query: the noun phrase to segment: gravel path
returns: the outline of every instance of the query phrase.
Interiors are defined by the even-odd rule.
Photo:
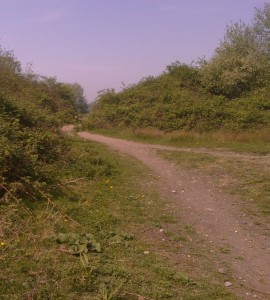
[[[78,132],[80,137],[105,144],[111,148],[120,152],[134,157],[142,162],[152,170],[158,179],[159,192],[163,196],[172,199],[174,206],[174,213],[180,217],[187,223],[195,227],[197,232],[204,237],[215,250],[222,248],[229,249],[225,259],[232,266],[234,279],[244,286],[256,293],[256,297],[260,299],[270,299],[270,241],[268,237],[259,226],[255,226],[251,216],[244,214],[231,195],[226,194],[217,187],[212,181],[189,170],[183,170],[178,166],[162,158],[156,154],[156,149],[189,151],[234,157],[239,157],[241,154],[203,149],[196,150],[177,148],[165,146],[144,144],[113,138],[103,136],[86,132]],[[263,163],[269,163],[269,155],[261,158],[255,156],[242,154],[242,156],[251,159],[257,158]],[[63,129],[68,133],[72,127],[68,127]],[[246,295],[242,295],[242,298],[251,299]],[[265,228],[270,229],[268,223]]]

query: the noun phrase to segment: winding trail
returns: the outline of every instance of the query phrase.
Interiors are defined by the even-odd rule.
[[[226,247],[230,250],[226,257],[232,267],[234,279],[254,291],[259,299],[270,299],[270,241],[268,237],[259,226],[255,226],[251,216],[244,214],[240,207],[236,203],[232,195],[227,194],[219,189],[212,181],[189,170],[183,169],[171,162],[160,157],[156,152],[157,149],[186,151],[228,156],[232,158],[242,156],[248,159],[256,159],[265,164],[269,164],[269,156],[262,157],[235,153],[203,149],[199,150],[177,148],[173,147],[157,145],[150,145],[103,136],[86,132],[79,132],[78,135],[82,138],[102,143],[107,145],[111,148],[120,152],[134,157],[142,162],[150,168],[158,178],[159,191],[162,196],[170,198],[173,204],[174,213],[189,224],[195,227],[197,232],[207,240],[216,251],[222,247]],[[269,223],[264,225],[270,233]],[[246,295],[241,295],[242,298],[249,299]],[[66,128],[66,132],[71,130]]]

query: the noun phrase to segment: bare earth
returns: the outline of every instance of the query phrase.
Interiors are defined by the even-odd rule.
[[[265,232],[269,232],[270,228],[269,223],[266,222],[263,229],[258,226],[254,226],[254,221],[252,216],[243,213],[232,195],[227,194],[219,189],[213,182],[201,174],[187,170],[183,170],[178,166],[162,158],[156,154],[156,149],[190,151],[218,155],[229,156],[233,159],[242,155],[248,159],[256,159],[261,163],[269,165],[269,156],[261,158],[256,156],[203,149],[192,150],[158,145],[150,145],[112,138],[86,132],[78,132],[80,137],[105,144],[111,148],[120,152],[134,157],[142,162],[150,168],[157,179],[160,194],[166,198],[170,198],[173,204],[174,214],[195,228],[198,233],[207,241],[214,251],[224,246],[231,249],[226,257],[233,271],[233,280],[243,285],[247,289],[242,289],[239,296],[243,299],[250,299],[254,297],[261,299],[270,299],[270,242],[269,237]],[[66,126],[63,131],[68,132],[73,128]]]

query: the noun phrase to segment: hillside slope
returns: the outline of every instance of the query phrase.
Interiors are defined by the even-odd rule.
[[[222,95],[213,95],[204,91],[199,84],[192,86],[190,84],[181,73],[186,71],[196,74],[197,70],[185,65],[178,65],[176,73],[168,71],[157,77],[146,78],[137,84],[118,93],[111,91],[106,91],[98,97],[97,102],[86,120],[86,124],[89,129],[94,128],[139,128],[152,127],[167,132],[182,130],[188,131],[193,130],[201,132],[222,129],[239,130],[265,128],[270,126],[270,100],[268,96],[270,91],[270,87],[264,87],[251,92],[238,98],[230,99]]]
[[[87,128],[143,128],[148,127],[157,128],[165,132],[169,132],[178,130],[203,132],[221,130],[250,130],[266,128],[270,128],[270,101],[269,97],[270,87],[270,4],[266,3],[263,9],[255,9],[253,23],[249,25],[242,22],[228,25],[224,37],[209,60],[201,59],[194,65],[183,64],[178,61],[169,65],[161,75],[142,79],[139,83],[128,87],[117,93],[113,90],[104,90],[97,98],[96,103],[86,122]]]

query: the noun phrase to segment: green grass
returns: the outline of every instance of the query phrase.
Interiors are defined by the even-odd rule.
[[[249,212],[254,214],[258,213],[262,213],[265,215],[270,215],[270,170],[269,166],[256,163],[251,161],[249,162],[244,162],[240,160],[235,160],[234,162],[227,160],[224,165],[228,173],[232,176],[237,179],[237,183],[232,185],[233,187],[232,192],[237,194],[241,196],[245,201]],[[257,206],[257,210],[253,210],[253,203]]]
[[[52,186],[46,200],[38,199],[26,205],[31,209],[26,209],[22,202],[1,204],[0,209],[1,218],[0,225],[0,294],[1,299],[111,299],[123,300],[143,298],[159,299],[236,299],[233,295],[218,284],[211,283],[211,277],[220,276],[205,268],[203,272],[190,266],[175,266],[174,258],[168,259],[159,254],[159,247],[154,245],[143,233],[149,230],[159,230],[155,225],[159,219],[163,226],[177,226],[175,218],[165,211],[165,202],[151,190],[145,190],[142,181],[147,179],[145,169],[132,159],[120,158],[99,144],[71,138],[69,145],[71,149],[69,156],[63,158],[62,162],[48,168],[48,172],[61,183],[60,187]],[[86,254],[88,261],[82,261],[79,255],[69,254],[70,246],[67,242],[60,244],[55,240],[60,233],[73,233],[79,235],[90,233],[101,246],[101,252],[91,251]],[[194,235],[193,228],[185,224],[182,231]],[[176,251],[169,242],[164,247],[169,251]],[[202,261],[211,268],[206,258]],[[190,275],[188,269],[193,269]]]
[[[225,247],[222,247],[219,249],[220,253],[225,254],[229,254],[230,252],[230,248],[227,246],[223,246]]]
[[[264,155],[270,153],[270,135],[269,130],[265,130],[250,132],[243,132],[239,131],[237,132],[221,131],[209,133],[203,133],[179,131],[169,133],[165,133],[156,129],[147,129],[93,129],[92,132],[118,138],[136,141],[144,143],[167,145],[179,147],[200,148],[222,148],[237,152],[247,152],[256,153]]]

